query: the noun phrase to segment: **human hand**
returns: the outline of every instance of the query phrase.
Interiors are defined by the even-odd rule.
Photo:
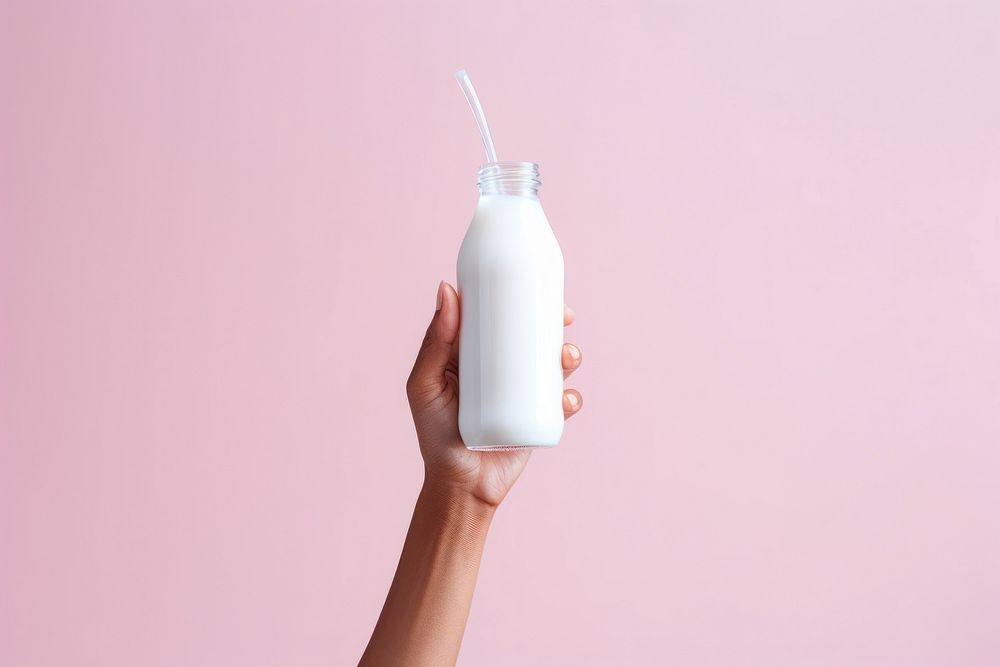
[[[467,450],[461,438],[458,426],[458,339],[460,312],[458,295],[452,286],[442,280],[437,292],[437,309],[429,327],[406,385],[408,398],[425,466],[426,484],[466,492],[476,499],[493,507],[501,502],[526,465],[532,450],[477,451]],[[579,348],[571,344],[564,344],[561,355],[565,378],[581,365],[582,358]],[[573,388],[563,393],[563,408],[567,419],[582,408],[582,396]],[[563,325],[570,325],[575,319],[573,311],[566,306]]]

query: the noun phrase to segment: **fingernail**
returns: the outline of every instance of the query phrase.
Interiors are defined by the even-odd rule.
[[[567,346],[571,357],[574,362],[580,362],[581,354],[578,348],[575,345],[569,344]]]
[[[440,281],[437,292],[436,301],[436,311],[440,311],[443,305],[444,281]]]
[[[565,309],[571,317],[575,317],[575,313],[574,309],[573,309],[567,305],[563,305]]]
[[[575,410],[578,406],[579,400],[576,395],[572,393],[568,393],[566,396],[567,403],[568,403],[571,410]]]

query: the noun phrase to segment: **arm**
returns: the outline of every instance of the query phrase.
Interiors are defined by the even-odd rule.
[[[362,660],[361,665],[446,665],[455,663],[468,616],[487,532],[495,507],[486,504],[461,491],[425,482],[417,501],[396,574],[370,642]]]
[[[457,427],[457,341],[459,322],[458,294],[444,282],[438,288],[437,308],[407,383],[407,392],[425,468],[425,481],[417,500],[397,570],[381,613],[360,665],[447,665],[456,663],[472,599],[488,528],[496,509],[527,463],[531,450],[476,452],[465,449]],[[564,345],[563,364],[567,376],[580,365],[581,355],[574,345]],[[578,412],[583,398],[574,389],[564,392],[564,411],[567,417]],[[566,309],[565,324],[572,322],[572,311]]]

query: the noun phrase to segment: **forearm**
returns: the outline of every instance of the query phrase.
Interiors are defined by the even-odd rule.
[[[381,614],[367,648],[361,660],[362,665],[440,665],[455,664],[470,607],[487,532],[496,508],[475,499],[470,493],[425,481],[416,504],[395,576]]]

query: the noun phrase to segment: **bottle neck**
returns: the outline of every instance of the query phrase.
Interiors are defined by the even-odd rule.
[[[479,170],[477,184],[481,195],[490,195],[497,194],[521,196],[537,198],[540,185],[538,164],[528,162],[508,162],[500,161],[486,164]]]

